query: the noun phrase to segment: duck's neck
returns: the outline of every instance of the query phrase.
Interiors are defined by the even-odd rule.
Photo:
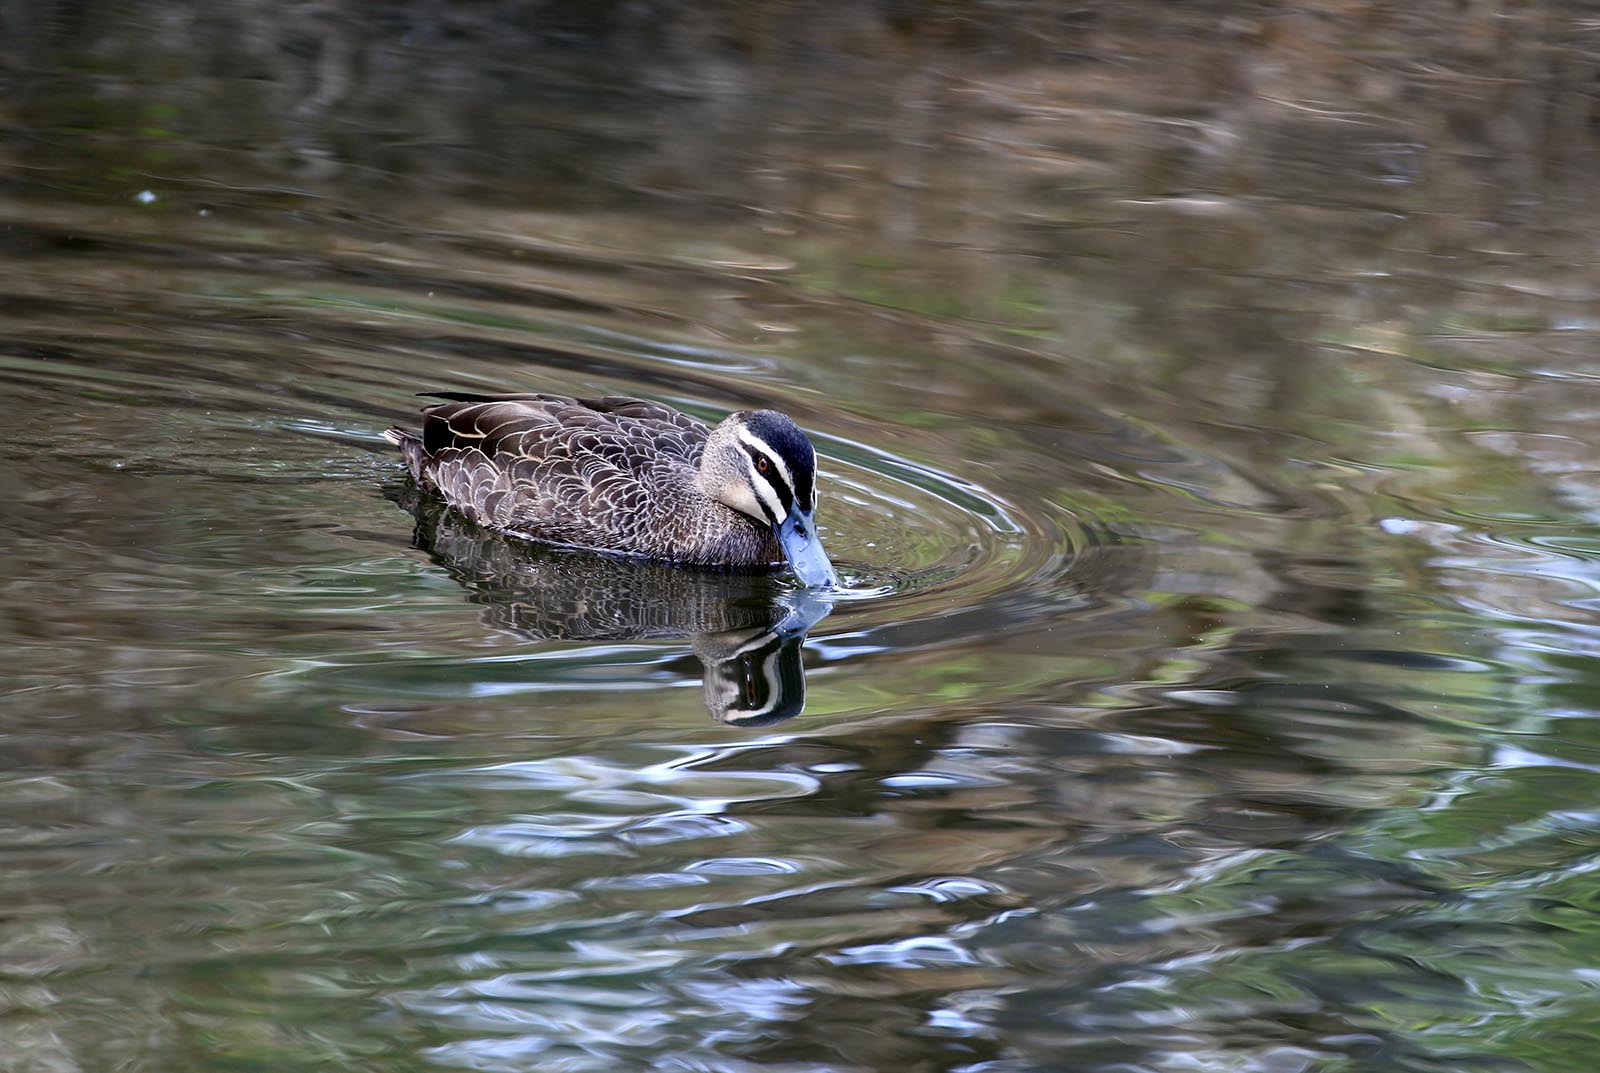
[[[688,501],[674,505],[676,516],[688,523],[682,546],[686,552],[685,561],[711,565],[751,566],[774,565],[782,560],[782,551],[771,529],[713,498],[696,485],[687,495]]]

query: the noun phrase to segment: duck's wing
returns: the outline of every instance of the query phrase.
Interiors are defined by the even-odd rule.
[[[539,393],[491,395],[443,392],[430,394],[449,401],[424,409],[424,444],[430,454],[451,446],[496,444],[505,436],[539,430],[545,435],[556,435],[565,430],[586,430],[605,433],[661,455],[696,466],[711,431],[706,424],[663,403],[623,396],[580,398]]]
[[[712,429],[703,422],[662,403],[623,396],[607,396],[598,398],[573,400],[580,405],[599,413],[613,416],[620,427],[630,429],[630,435],[646,437],[654,449],[662,455],[679,459],[696,467]]]
[[[617,396],[589,400],[545,394],[486,395],[448,394],[444,402],[424,409],[424,424],[414,467],[420,482],[434,487],[447,501],[482,524],[560,542],[632,550],[635,533],[652,504],[690,479],[710,431],[704,424],[659,403]]]

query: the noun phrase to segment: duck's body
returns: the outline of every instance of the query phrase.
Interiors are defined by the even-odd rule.
[[[755,569],[778,567],[787,556],[806,584],[831,584],[836,580],[811,526],[815,470],[811,445],[788,418],[773,411],[740,412],[714,428],[663,404],[625,397],[585,399],[543,394],[486,395],[440,394],[447,402],[425,408],[421,434],[393,427],[385,434],[400,447],[418,483],[482,526],[536,540],[700,566]]]

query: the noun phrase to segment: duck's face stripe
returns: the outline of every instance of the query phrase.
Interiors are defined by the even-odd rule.
[[[739,434],[745,446],[757,445],[769,455],[769,465],[781,466],[782,475],[793,497],[805,512],[813,511],[815,502],[815,453],[810,442],[789,417],[775,411],[760,410],[743,413]]]
[[[791,470],[780,454],[758,436],[746,429],[740,428],[737,433],[744,449],[749,481],[772,525],[777,526],[787,515],[795,499],[795,490]]]

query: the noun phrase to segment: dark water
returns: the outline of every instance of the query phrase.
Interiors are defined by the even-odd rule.
[[[1596,261],[1600,45],[1581,5],[929,5],[147,5],[0,3],[0,504],[4,736],[0,740],[0,1071],[963,1071],[1590,1071],[1600,1038],[1600,277]],[[709,417],[753,404],[787,409],[820,446],[822,535],[848,584],[798,646],[794,586],[782,578],[686,578],[516,547],[418,507],[381,432],[430,389],[640,393]],[[783,662],[790,688],[803,668],[803,714],[744,726],[716,706]]]

